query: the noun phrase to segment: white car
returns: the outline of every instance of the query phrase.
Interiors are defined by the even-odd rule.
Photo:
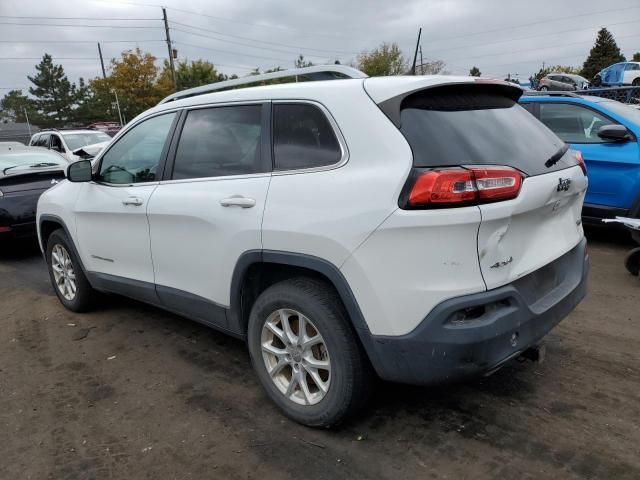
[[[347,66],[317,66],[220,83],[176,93],[132,121],[91,164],[85,160],[69,165],[66,180],[42,195],[37,208],[39,237],[55,291],[63,305],[76,312],[91,308],[96,291],[118,293],[164,308],[246,340],[254,368],[269,397],[291,418],[310,426],[332,426],[366,401],[373,373],[386,380],[418,384],[433,384],[490,372],[538,344],[585,296],[588,260],[580,213],[587,184],[582,158],[516,103],[523,90],[511,84],[470,77],[424,76],[371,78]],[[215,91],[285,76],[321,76],[339,79]]]
[[[90,156],[94,156],[107,146],[111,140],[110,136],[104,132],[92,130],[44,130],[33,135],[29,143],[30,146],[41,147],[57,151],[65,157],[70,163]],[[82,149],[84,150],[84,155],[78,155],[77,152]]]

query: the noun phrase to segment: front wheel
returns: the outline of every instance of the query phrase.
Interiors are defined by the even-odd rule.
[[[343,306],[335,291],[324,283],[310,278],[301,277],[280,282],[266,289],[257,299],[252,309],[249,321],[248,338],[249,350],[253,366],[261,383],[268,395],[288,417],[302,424],[313,427],[329,427],[338,423],[363,404],[367,398],[371,384],[371,369],[352,329]]]
[[[46,259],[53,288],[61,303],[69,310],[79,312],[89,309],[94,304],[95,293],[85,276],[83,272],[78,259],[70,246],[70,241],[63,230],[59,229],[53,232],[49,237],[47,241]]]
[[[540,86],[540,91],[547,91],[549,90],[547,86],[542,86],[541,88]]]
[[[639,77],[635,79],[634,79],[632,83],[632,85],[637,87],[640,86],[640,77]]]
[[[625,267],[629,273],[635,276],[638,276],[640,272],[640,248],[635,248],[628,252],[625,258]]]

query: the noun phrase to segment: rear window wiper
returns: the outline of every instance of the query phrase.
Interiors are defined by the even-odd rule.
[[[555,165],[564,155],[568,150],[568,146],[564,145],[552,156],[545,162],[545,167],[549,168]]]
[[[26,166],[26,167],[33,168],[37,168],[53,166],[59,166],[59,164],[58,163],[46,162],[41,162],[39,163],[31,164]],[[10,166],[3,169],[2,173],[5,174],[8,170],[19,167],[24,167],[24,165],[12,165],[14,166]]]

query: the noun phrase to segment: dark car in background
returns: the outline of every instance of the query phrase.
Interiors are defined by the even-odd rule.
[[[558,73],[550,73],[541,79],[538,86],[538,90],[545,91],[572,91],[586,89],[589,85],[589,81],[583,77],[574,74]]]
[[[37,201],[42,193],[65,178],[64,168],[69,164],[62,156],[54,152],[35,147],[8,145],[0,145],[0,239],[7,238],[18,238],[35,236],[36,230],[35,222]]]

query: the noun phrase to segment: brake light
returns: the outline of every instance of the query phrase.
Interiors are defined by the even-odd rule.
[[[11,231],[12,230],[11,227],[7,226],[0,226],[0,233],[6,233]]]
[[[400,201],[401,207],[410,209],[421,208],[455,207],[481,204],[517,198],[522,182],[522,175],[518,170],[508,167],[455,167],[451,168],[434,169],[422,172],[418,171],[410,178],[405,201]]]
[[[586,164],[582,155],[581,151],[575,151],[575,157],[578,165],[579,165],[583,172],[586,177],[587,174],[587,169]]]

